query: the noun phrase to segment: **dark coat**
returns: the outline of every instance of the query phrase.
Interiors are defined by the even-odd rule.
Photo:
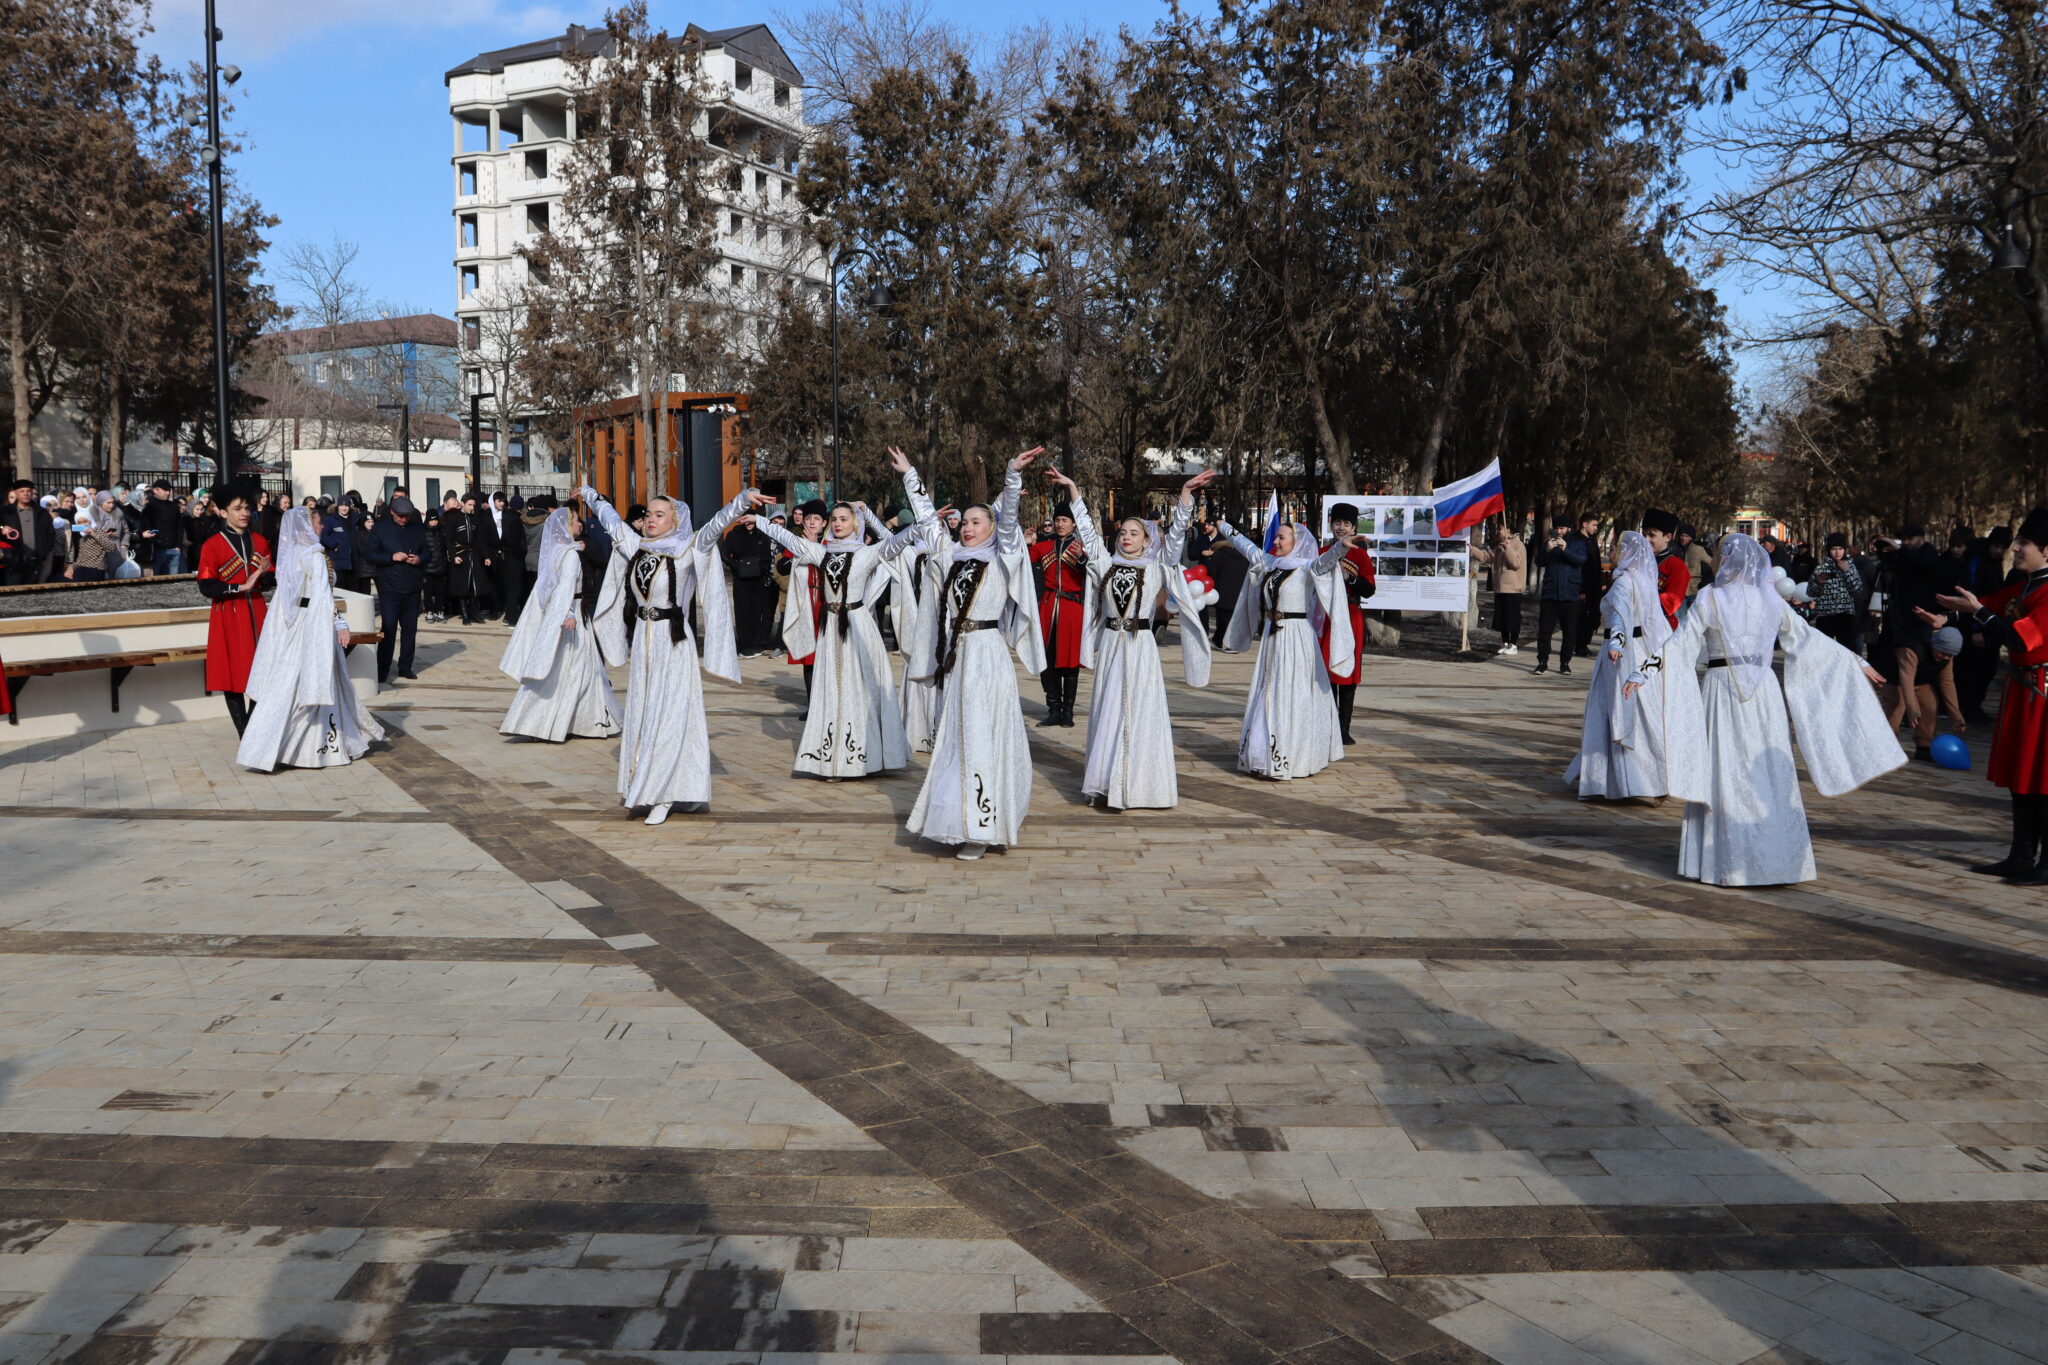
[[[1539,596],[1541,600],[1577,602],[1582,593],[1586,566],[1591,556],[1591,543],[1576,532],[1570,532],[1561,546],[1550,548],[1547,537],[1537,559],[1543,570]]]
[[[391,597],[420,592],[426,564],[393,563],[394,553],[419,554],[424,561],[430,558],[436,548],[434,539],[417,515],[401,526],[393,517],[388,516],[379,520],[370,532],[363,556],[374,573],[379,591]]]
[[[499,552],[495,534],[488,514],[480,512],[459,513],[443,517],[441,530],[448,561],[448,593],[455,598],[477,598],[489,595],[493,590],[495,568],[485,561],[495,561]]]

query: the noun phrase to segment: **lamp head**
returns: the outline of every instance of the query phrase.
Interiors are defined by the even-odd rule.
[[[219,68],[221,79],[227,85],[232,86],[238,82],[242,74],[241,69],[237,66],[230,63]]]
[[[876,280],[868,292],[868,303],[871,308],[877,311],[885,310],[894,305],[893,292],[886,280]]]
[[[1991,258],[1991,269],[1999,271],[2017,272],[2026,270],[2029,265],[2028,253],[2018,244],[2013,235],[2011,225],[2007,224],[2000,240],[1993,250]]]

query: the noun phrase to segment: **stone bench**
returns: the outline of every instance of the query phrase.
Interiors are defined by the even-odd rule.
[[[224,701],[204,687],[210,607],[200,605],[188,608],[0,619],[0,655],[14,709],[8,721],[23,738],[48,737],[226,715]],[[350,623],[347,672],[359,696],[368,699],[376,694],[374,649],[358,650],[357,645],[375,645],[382,636],[370,627],[370,598],[337,591]]]

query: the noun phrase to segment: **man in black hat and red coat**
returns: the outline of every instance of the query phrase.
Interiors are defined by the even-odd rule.
[[[2012,846],[2005,859],[1971,869],[2021,885],[2048,886],[2048,506],[2031,511],[2013,539],[2014,581],[1981,599],[1961,586],[1938,597],[1940,607],[1969,614],[1987,643],[2007,650],[2011,672],[2001,706],[1987,773],[1990,781],[2009,790],[2012,804]]]
[[[238,734],[245,730],[249,712],[244,695],[266,611],[265,594],[275,583],[272,546],[251,525],[260,493],[253,481],[237,479],[215,488],[213,498],[221,524],[198,548],[196,585],[211,605],[205,672],[206,691],[222,693]]]
[[[1376,576],[1370,555],[1363,545],[1352,545],[1338,564],[1351,621],[1352,647],[1348,657],[1330,657],[1330,624],[1325,621],[1320,648],[1334,688],[1340,724],[1340,738],[1346,746],[1356,743],[1351,732],[1357,686],[1360,680],[1366,635],[1362,604],[1376,592]],[[1339,502],[1328,509],[1330,535],[1342,540],[1356,533],[1359,512],[1356,506]]]
[[[1086,593],[1086,552],[1076,533],[1076,525],[1069,506],[1063,502],[1053,508],[1052,535],[1029,546],[1029,554],[1041,580],[1039,615],[1047,665],[1041,675],[1048,712],[1039,725],[1073,727],[1083,640]]]
[[[1675,515],[1661,509],[1651,508],[1646,511],[1642,521],[1642,532],[1655,553],[1658,571],[1660,604],[1669,625],[1676,627],[1678,611],[1684,604],[1691,579],[1691,570],[1673,543],[1680,524]]]

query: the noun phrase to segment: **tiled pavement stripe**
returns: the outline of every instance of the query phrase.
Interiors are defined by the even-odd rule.
[[[867,933],[843,931],[813,934],[811,942],[827,943],[830,955],[852,956],[1071,957],[1147,959],[1392,959],[1651,962],[1684,959],[1739,961],[1862,960],[1870,954],[1847,945],[1801,940],[1555,939],[1481,939],[1332,936],[1202,936],[1159,934],[994,935],[922,933]]]
[[[320,810],[171,808],[167,809],[0,805],[0,818],[49,818],[150,821],[340,823],[441,823],[440,818],[428,812],[386,811],[349,812]]]
[[[282,934],[226,935],[144,933],[140,932],[0,930],[0,954],[173,957],[270,958],[394,961],[509,961],[591,965],[620,963],[618,951],[600,940],[578,939]]]
[[[1549,1206],[1433,1207],[1416,1210],[1428,1235],[1416,1236],[1412,1226],[1389,1238],[1372,1210],[1254,1209],[1249,1216],[1283,1237],[1309,1245],[1326,1257],[1369,1256],[1391,1277],[1593,1271],[1805,1270],[1931,1266],[2048,1265],[2048,1205],[2037,1201],[1679,1206]]]
[[[114,1135],[0,1134],[0,1218],[533,1232],[565,1231],[987,1238],[998,1232],[888,1151],[774,1151]]]
[[[401,732],[370,761],[415,799],[439,814],[516,875],[535,882],[566,878],[600,905],[567,911],[600,937],[643,931],[657,942],[627,955],[650,976],[998,1227],[1041,1261],[1189,1365],[1364,1365],[1387,1359],[1443,1365],[1486,1359],[1423,1320],[1362,1288],[1227,1206],[1127,1152],[1108,1134],[1074,1125],[1063,1114],[714,916],[548,818],[512,805],[444,754]]]
[[[2034,995],[2048,995],[2048,960],[1843,917],[1859,908],[1814,890],[1774,888],[1773,897],[1794,899],[1811,911],[1757,898],[1748,888],[1709,888],[1671,876],[1655,877],[1588,863],[1564,854],[1512,849],[1469,838],[1434,840],[1416,838],[1414,829],[1387,818],[1286,794],[1267,782],[1254,799],[1243,785],[1183,772],[1178,783],[1183,797],[1250,810],[1272,822],[1298,829],[1318,830],[1386,850],[1405,850],[1467,868],[1513,876],[1730,927],[1740,927],[1830,951],[1832,956],[1884,962],[1947,977],[1972,980]],[[1062,750],[1054,764],[1079,771],[1080,757]],[[1048,750],[1034,745],[1034,756],[1044,760]]]

